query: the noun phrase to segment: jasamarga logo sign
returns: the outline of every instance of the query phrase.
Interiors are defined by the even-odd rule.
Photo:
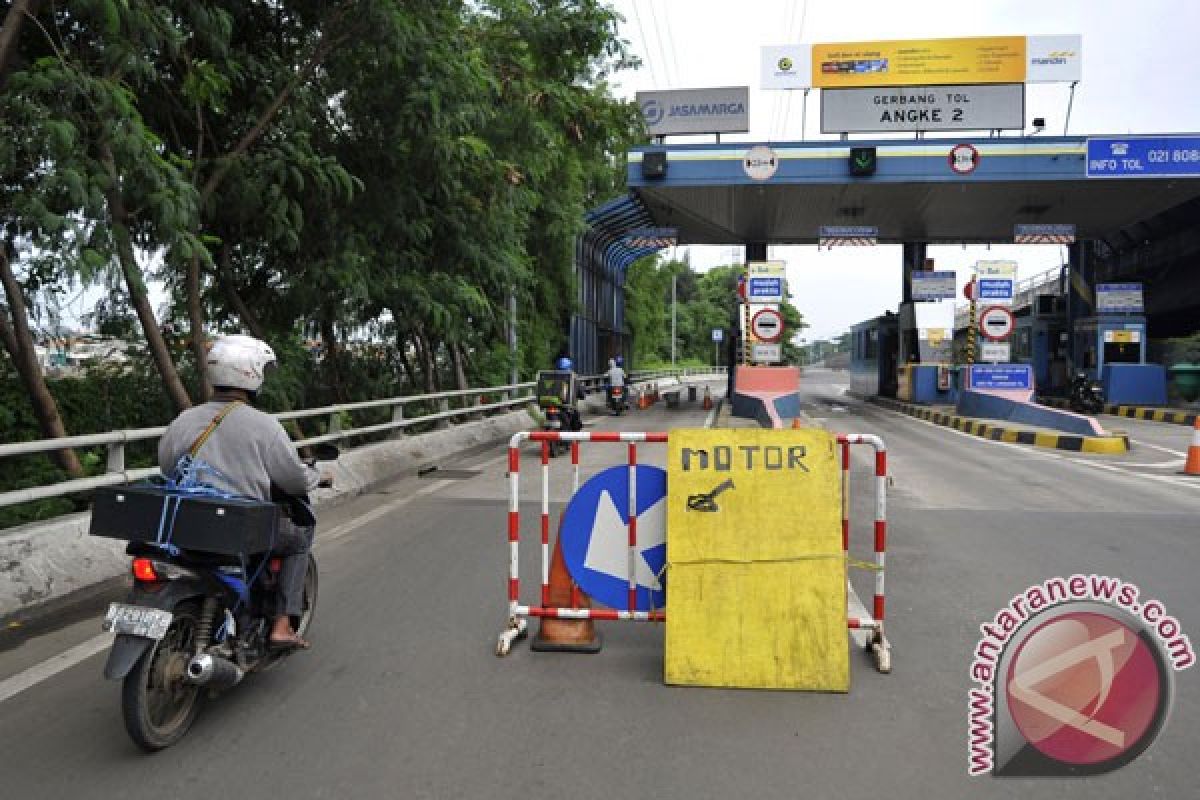
[[[648,131],[651,135],[663,135],[687,133],[719,133],[748,131],[748,86],[710,89],[654,91],[637,93],[637,102],[642,112]]]

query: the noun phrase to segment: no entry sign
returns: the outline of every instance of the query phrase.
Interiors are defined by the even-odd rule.
[[[1002,306],[989,306],[982,311],[979,320],[979,329],[983,336],[993,341],[1002,341],[1011,335],[1015,326],[1015,319],[1010,310]]]
[[[783,322],[781,314],[775,309],[765,308],[755,313],[751,320],[751,332],[757,340],[766,343],[774,343],[779,341],[783,334]]]

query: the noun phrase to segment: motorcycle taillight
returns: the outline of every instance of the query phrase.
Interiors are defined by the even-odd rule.
[[[144,583],[154,583],[161,580],[155,569],[154,562],[147,558],[140,558],[133,558],[132,567],[132,572],[136,581]]]

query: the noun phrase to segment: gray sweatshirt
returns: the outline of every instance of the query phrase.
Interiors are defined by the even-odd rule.
[[[298,495],[316,488],[320,472],[303,464],[282,425],[268,414],[243,404],[228,414],[200,449],[197,458],[219,471],[227,480],[208,474],[205,480],[238,495],[268,501],[272,483],[287,494]],[[160,467],[168,476],[196,439],[227,404],[223,401],[212,401],[185,411],[172,421],[159,441],[158,455]]]

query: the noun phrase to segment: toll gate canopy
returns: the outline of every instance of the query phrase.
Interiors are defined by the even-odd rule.
[[[1099,239],[1200,196],[1200,177],[1087,177],[1087,142],[1088,136],[961,139],[869,140],[778,143],[768,145],[778,161],[773,175],[765,180],[753,180],[742,164],[751,144],[683,144],[641,147],[629,153],[628,185],[657,225],[677,229],[679,244],[816,244],[821,226],[875,226],[881,243],[1011,243],[1016,223],[1074,223],[1079,240]],[[876,165],[874,175],[850,175],[850,148],[875,147]],[[975,151],[974,167],[966,172],[954,171],[952,152],[965,145]],[[660,177],[648,177],[642,167],[648,153],[665,152],[665,173]]]
[[[1186,210],[1200,204],[1200,175],[1089,177],[1088,139],[1121,140],[1116,136],[938,138],[767,143],[773,162],[749,171],[744,160],[755,143],[645,145],[628,153],[627,193],[590,213],[576,253],[580,311],[572,321],[572,349],[581,367],[594,372],[608,357],[628,350],[622,291],[625,271],[636,259],[673,244],[748,245],[753,258],[764,258],[766,244],[818,244],[822,226],[869,226],[877,229],[877,242],[908,245],[1012,243],[1016,224],[1072,224],[1079,242],[1101,243],[1108,252],[1141,244],[1142,231],[1161,227],[1155,220],[1193,218]],[[874,148],[874,165],[872,174],[851,174],[851,148]],[[1141,134],[1122,138],[1130,140],[1182,134]],[[967,169],[954,154],[972,153]],[[906,270],[915,265],[906,257]]]

